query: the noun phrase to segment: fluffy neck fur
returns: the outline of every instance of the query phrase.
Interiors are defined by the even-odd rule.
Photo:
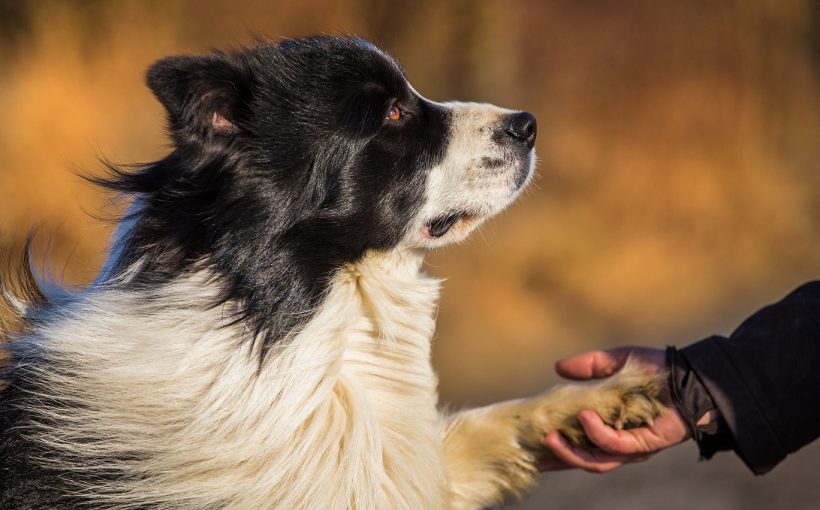
[[[151,290],[122,290],[115,284],[94,285],[63,309],[64,318],[35,332],[47,358],[55,361],[36,375],[44,380],[43,392],[53,389],[64,405],[42,411],[34,436],[46,450],[56,451],[56,469],[64,470],[78,464],[85,473],[114,474],[110,485],[87,489],[96,505],[114,508],[150,507],[155,508],[438,508],[447,498],[441,448],[442,426],[437,410],[436,379],[429,360],[439,282],[420,271],[421,253],[395,250],[386,254],[371,253],[338,271],[320,308],[294,338],[273,346],[262,365],[241,324],[224,326],[233,316],[221,307],[213,307],[215,289],[211,275],[201,272]]]

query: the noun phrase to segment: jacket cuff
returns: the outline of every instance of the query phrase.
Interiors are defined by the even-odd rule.
[[[787,453],[765,415],[729,357],[720,345],[725,339],[721,336],[713,336],[684,348],[679,351],[686,359],[713,399],[733,437],[735,451],[754,473],[760,475],[769,471],[785,457]],[[701,450],[704,456],[710,456],[710,452]]]
[[[711,441],[709,450],[704,448],[706,438],[718,435],[720,420],[715,420],[705,425],[698,425],[699,420],[710,411],[717,411],[717,406],[708,391],[686,359],[675,347],[669,346],[666,351],[666,365],[668,373],[668,381],[669,395],[680,416],[689,430],[690,434],[700,447],[702,457],[709,458],[717,451],[735,449],[731,440],[722,445]]]

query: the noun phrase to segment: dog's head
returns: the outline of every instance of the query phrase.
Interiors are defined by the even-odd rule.
[[[534,167],[535,118],[530,114],[482,104],[433,102],[423,97],[408,83],[401,68],[390,56],[362,39],[346,37],[320,37],[261,45],[235,53],[174,57],[158,61],[148,71],[148,85],[166,109],[175,150],[168,158],[134,174],[120,175],[113,186],[142,194],[142,212],[121,265],[139,265],[146,272],[173,274],[197,264],[209,264],[228,284],[228,294],[253,307],[267,303],[266,311],[304,293],[314,305],[333,271],[372,250],[427,249],[464,239],[475,227],[510,204],[528,182]]]

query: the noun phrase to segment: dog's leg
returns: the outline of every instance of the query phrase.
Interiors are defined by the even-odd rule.
[[[472,510],[498,506],[509,499],[519,496],[535,483],[537,461],[550,453],[541,442],[548,432],[557,430],[566,436],[572,443],[583,446],[590,446],[576,417],[579,410],[590,409],[598,412],[606,422],[614,426],[628,428],[650,423],[663,409],[659,396],[662,384],[660,376],[650,374],[635,364],[630,363],[616,375],[600,382],[571,384],[555,388],[537,397],[505,402],[456,414],[449,418],[445,434],[444,451],[451,498],[451,508],[455,510]]]

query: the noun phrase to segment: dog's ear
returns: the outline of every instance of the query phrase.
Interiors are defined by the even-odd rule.
[[[241,130],[250,100],[252,79],[249,72],[227,55],[217,54],[209,56],[180,56],[165,58],[153,64],[147,72],[146,83],[167,111],[171,129],[175,136],[213,137],[231,136]]]

